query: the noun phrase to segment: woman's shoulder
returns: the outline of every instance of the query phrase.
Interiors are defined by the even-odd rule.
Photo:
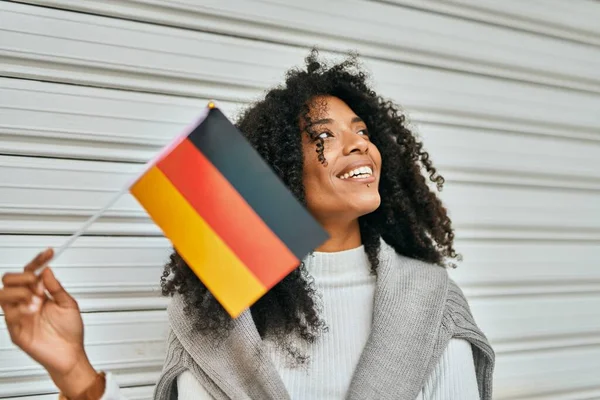
[[[387,280],[394,281],[395,279],[397,285],[409,286],[419,293],[420,297],[429,295],[433,298],[440,300],[444,308],[444,315],[450,319],[454,313],[469,316],[472,320],[472,316],[467,298],[457,283],[450,277],[447,267],[405,256],[398,253],[389,245],[383,241],[382,246],[382,272]]]
[[[413,282],[421,284],[425,288],[434,285],[448,286],[450,278],[446,267],[400,254],[391,246],[382,240],[380,258],[382,272],[400,277],[407,278]]]

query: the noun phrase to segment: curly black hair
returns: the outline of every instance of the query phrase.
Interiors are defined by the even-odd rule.
[[[380,241],[381,237],[400,254],[442,266],[453,265],[452,259],[460,259],[453,246],[454,234],[446,209],[430,187],[425,176],[441,190],[445,180],[437,172],[422,144],[408,128],[404,116],[392,102],[377,95],[368,85],[368,77],[362,70],[356,55],[351,55],[342,62],[331,66],[319,60],[317,51],[313,50],[306,59],[306,66],[302,69],[293,69],[287,72],[285,84],[269,90],[264,98],[249,107],[241,116],[236,125],[299,200],[304,203],[302,134],[300,126],[315,139],[318,158],[324,165],[327,161],[323,155],[324,143],[311,131],[310,107],[318,96],[334,96],[345,102],[367,124],[371,140],[381,153],[383,166],[380,181],[381,205],[377,210],[359,219],[362,240],[373,272],[377,272]],[[311,278],[302,264],[276,285],[251,307],[251,314],[261,337],[273,339],[301,358],[291,345],[290,337],[294,335],[309,343],[314,341],[327,327],[320,317],[320,307]],[[174,252],[165,268],[161,281],[163,295],[181,294],[185,300],[186,312],[195,322],[197,329],[221,336],[230,329],[232,320],[180,256]]]

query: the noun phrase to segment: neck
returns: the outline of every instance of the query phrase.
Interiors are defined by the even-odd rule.
[[[329,233],[329,239],[316,249],[315,250],[319,252],[337,252],[352,249],[361,246],[362,243],[358,219],[354,219],[354,220],[342,222],[338,221],[334,222],[333,221],[321,222],[324,228]]]

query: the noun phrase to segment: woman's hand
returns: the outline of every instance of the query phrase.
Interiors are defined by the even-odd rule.
[[[96,376],[96,372],[89,362],[83,346],[83,323],[77,303],[64,289],[54,276],[50,268],[46,268],[39,277],[33,273],[52,259],[53,251],[49,249],[40,254],[25,267],[23,273],[6,273],[2,278],[3,287],[0,291],[0,302],[11,339],[14,343],[45,368],[57,386],[67,397],[72,398],[84,392],[93,382]],[[45,289],[53,298],[49,299],[45,294]]]

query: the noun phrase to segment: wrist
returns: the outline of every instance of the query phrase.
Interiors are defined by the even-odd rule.
[[[97,371],[93,367],[84,352],[83,354],[69,371],[58,373],[54,373],[50,372],[50,375],[55,384],[64,396],[70,399],[75,399],[86,391],[89,387],[93,385],[98,375]]]

